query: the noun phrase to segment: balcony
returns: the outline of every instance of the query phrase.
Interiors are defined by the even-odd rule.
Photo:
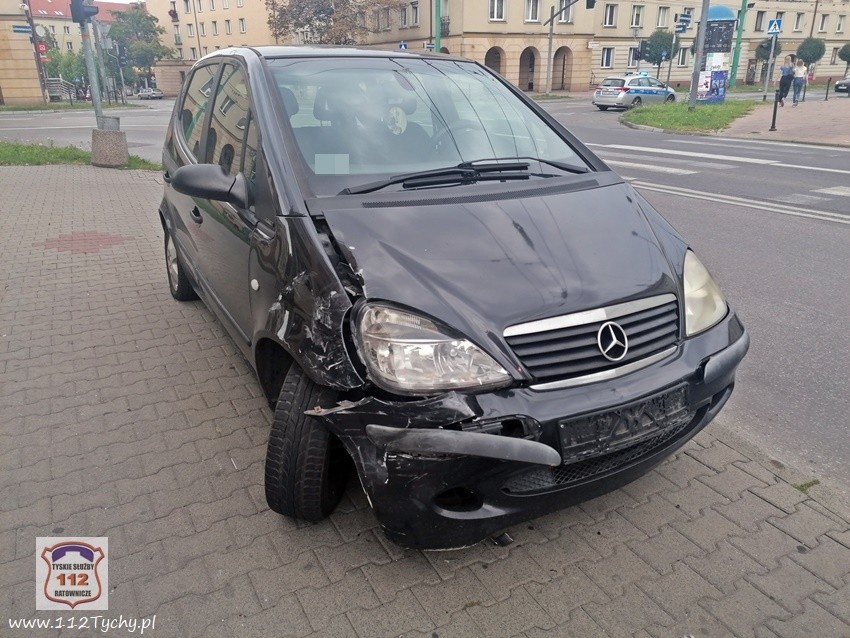
[[[173,22],[179,22],[179,15],[177,11],[173,9],[172,9],[168,11],[168,14]]]
[[[441,37],[446,37],[450,35],[450,16],[441,16],[440,33]]]

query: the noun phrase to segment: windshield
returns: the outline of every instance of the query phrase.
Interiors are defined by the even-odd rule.
[[[607,78],[601,82],[601,86],[606,87],[622,87],[625,85],[625,81],[622,79],[611,78]]]
[[[489,73],[472,63],[458,61],[394,58],[330,58],[270,59],[269,64],[314,191],[318,195],[338,194],[344,188],[397,175],[456,166],[461,163],[522,157],[560,163],[586,170],[588,166],[563,138]]]

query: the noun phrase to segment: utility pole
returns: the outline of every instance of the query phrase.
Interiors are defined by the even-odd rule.
[[[95,57],[103,86],[106,92],[107,100],[111,104],[111,100],[109,94],[108,84],[101,43],[100,27],[96,19],[92,19],[91,23],[94,38],[95,48]]]
[[[696,52],[692,74],[688,110],[693,111],[696,105],[697,93],[700,72],[704,63],[705,57],[705,42],[707,29],[708,15],[710,4],[710,0],[702,0],[702,5],[701,10],[702,14],[698,26],[698,31],[696,45]]]
[[[674,31],[673,35],[673,39],[671,45],[671,51],[670,56],[668,62],[668,70],[667,75],[666,82],[669,86],[671,72],[674,53],[672,53],[676,51],[676,43],[678,38],[678,34]]]
[[[572,0],[564,5],[561,9],[556,12],[554,6],[550,6],[550,18],[544,24],[544,26],[548,25],[548,43],[547,66],[545,93],[547,94],[551,93],[552,55],[554,22],[556,17],[559,17],[579,0]],[[595,5],[595,0],[587,0],[587,8],[590,9]]]
[[[745,22],[746,14],[750,0],[742,0],[741,8],[739,13],[735,44],[728,85],[730,88],[735,87],[738,68],[740,60],[741,44]]]
[[[764,86],[763,101],[766,101],[769,80],[770,80],[773,70],[773,62],[776,40],[777,42],[777,35],[773,35],[771,39],[771,44],[769,56],[766,64],[765,81]]]
[[[813,32],[817,15],[819,0],[815,0],[814,12],[813,15],[812,19],[812,23],[810,27],[810,31],[809,38],[813,37]]]
[[[98,75],[92,50],[88,28],[88,22],[81,22],[80,27],[84,54],[87,72],[90,83],[90,92],[99,129],[100,128],[103,116],[103,111],[101,102]]]
[[[435,53],[439,53],[441,50],[441,33],[442,29],[441,22],[441,8],[442,0],[434,0],[435,8]]]
[[[39,39],[37,35],[30,7],[29,0],[24,0],[21,6],[26,16],[27,22],[30,28],[30,35],[36,67],[39,78],[39,82],[44,103],[48,103],[48,98],[46,90],[45,72],[41,60],[41,54],[38,50],[38,45]]]

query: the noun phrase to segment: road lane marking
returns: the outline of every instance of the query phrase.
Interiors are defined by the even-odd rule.
[[[850,225],[850,216],[804,208],[788,206],[781,204],[775,204],[728,195],[698,191],[685,188],[668,186],[636,180],[630,183],[640,189],[725,204],[746,207],[786,215]]]
[[[802,148],[821,153],[826,150],[830,151],[845,152],[850,152],[850,148],[836,146],[807,144],[803,143],[785,142],[765,140],[757,140],[742,138],[719,138],[712,138],[724,142],[757,144],[771,146],[795,147]],[[690,141],[687,143],[699,143]]]
[[[850,152],[850,149],[838,147],[808,145],[797,143],[787,143],[757,140],[737,139],[727,139],[724,141],[716,141],[724,138],[712,138],[711,141],[695,140],[683,140],[670,138],[664,141],[678,144],[722,147],[728,149],[733,142],[737,146],[743,145],[749,143],[756,145],[769,146],[790,147],[796,149],[801,153],[823,156],[825,152],[830,153],[834,151]],[[765,152],[769,152],[770,148],[752,148],[746,150]]]
[[[850,187],[842,186],[833,187],[814,190],[813,192],[822,193],[831,195],[846,196],[850,196]]]
[[[687,175],[700,173],[699,171],[689,170],[670,167],[643,164],[625,161],[615,160],[605,160],[608,165],[620,167],[630,168],[676,175]]]
[[[711,159],[753,164],[768,165],[773,165],[778,164],[778,160],[770,159],[751,158],[728,155],[713,154],[707,153],[698,153],[687,151],[682,151],[667,149],[650,148],[639,146],[620,145],[612,144],[607,145],[603,144],[587,144],[588,146],[595,147],[628,150],[636,151],[646,153],[678,156],[682,156],[690,158],[696,158]]]
[[[786,196],[775,196],[770,198],[770,199],[790,204],[814,204],[825,201],[829,201],[829,198],[816,196],[805,194],[796,193]]]
[[[836,169],[804,165],[798,165],[779,163],[777,163],[772,166],[802,170],[809,170],[834,173],[850,175],[850,170]]]
[[[637,160],[640,166],[646,166],[646,157],[640,154],[628,153],[613,151],[602,151],[597,153],[603,160],[609,163],[616,160]],[[676,161],[681,165],[691,168],[704,168],[709,169],[722,170],[734,168],[732,164],[724,164],[713,162],[677,160]]]

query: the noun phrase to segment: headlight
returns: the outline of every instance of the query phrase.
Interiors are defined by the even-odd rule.
[[[447,390],[491,388],[509,383],[511,378],[504,369],[485,352],[464,338],[448,334],[448,330],[423,317],[383,305],[366,305],[360,313],[357,323],[360,354],[376,384],[393,392],[424,394]]]
[[[705,267],[691,250],[687,250],[684,262],[683,277],[685,304],[685,324],[687,336],[692,336],[714,325],[724,317],[727,311],[726,303],[719,288]]]

